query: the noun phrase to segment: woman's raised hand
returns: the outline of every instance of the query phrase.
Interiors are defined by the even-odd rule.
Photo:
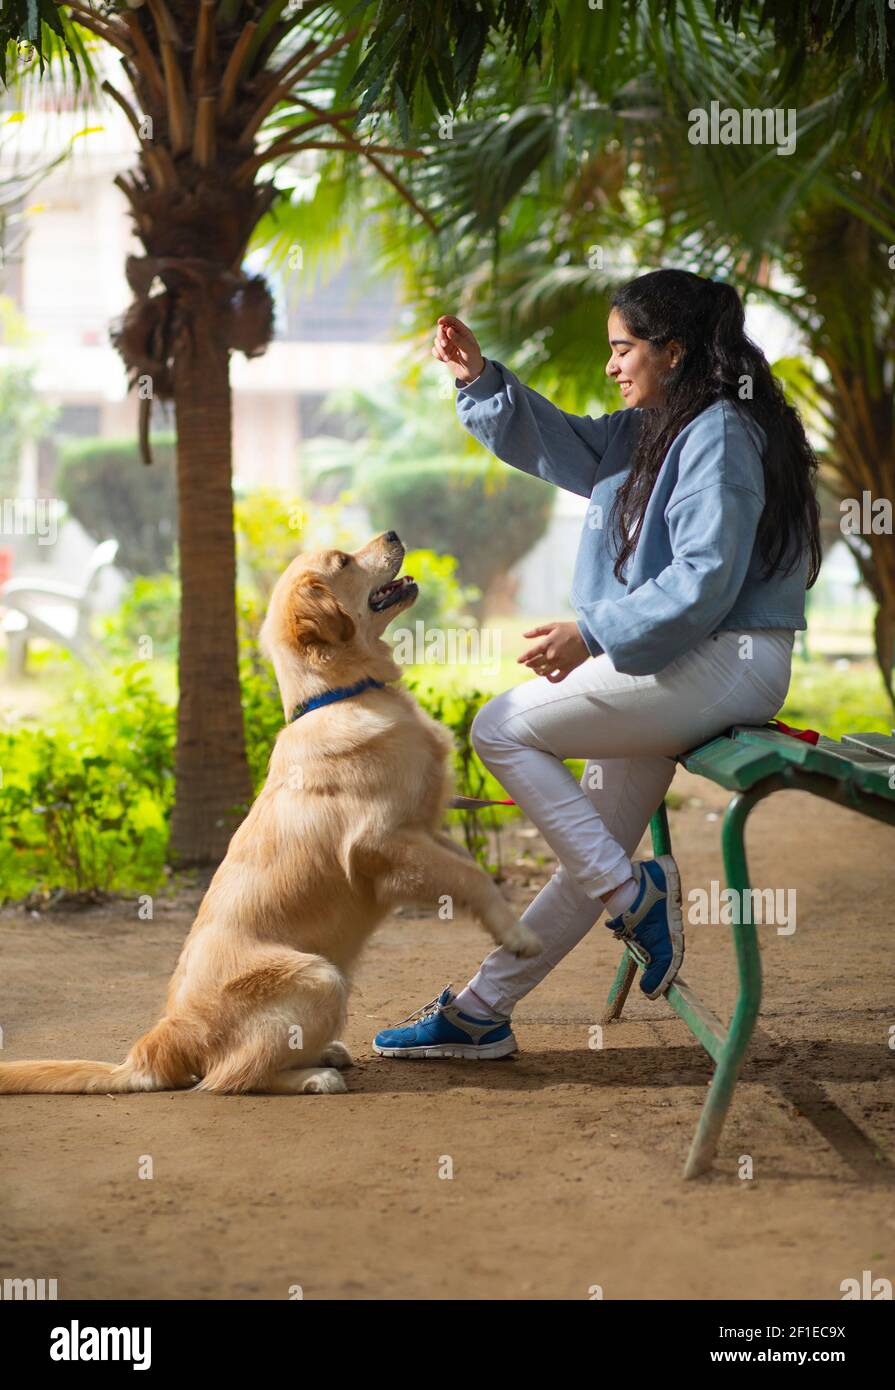
[[[465,383],[472,382],[484,369],[484,360],[477,341],[471,330],[455,316],[443,315],[438,319],[432,353],[435,358],[449,365],[455,377]]]

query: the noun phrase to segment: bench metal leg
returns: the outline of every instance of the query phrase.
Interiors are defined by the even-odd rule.
[[[606,1004],[600,1023],[607,1023],[619,1020],[631,986],[636,976],[638,966],[636,961],[629,951],[625,949],[607,998]]]
[[[757,935],[752,917],[752,903],[744,841],[745,823],[753,807],[767,792],[758,788],[750,792],[737,794],[728,805],[722,828],[722,849],[727,885],[736,892],[742,920],[733,929],[739,980],[739,989],[733,1016],[717,1058],[716,1068],[684,1169],[684,1178],[691,1178],[706,1172],[711,1166],[739,1072],[750,1041],[761,1003],[762,979]]]
[[[735,795],[727,807],[722,828],[722,851],[727,887],[734,890],[742,919],[733,929],[739,980],[739,990],[731,1023],[726,1029],[680,977],[671,987],[665,999],[717,1063],[682,1175],[687,1179],[699,1176],[711,1167],[742,1062],[747,1051],[761,1003],[761,968],[757,935],[752,917],[752,902],[745,849],[744,835],[747,818],[756,803],[769,793],[767,784]],[[639,966],[635,957],[626,948],[608,995],[602,1023],[619,1020]],[[653,854],[657,856],[673,852],[665,802],[650,820]]]

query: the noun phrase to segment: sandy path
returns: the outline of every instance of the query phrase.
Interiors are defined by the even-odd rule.
[[[419,916],[392,919],[373,941],[356,984],[347,1039],[358,1059],[346,1097],[223,1098],[192,1095],[13,1098],[0,1105],[3,1199],[0,1214],[0,1276],[58,1278],[61,1297],[284,1298],[299,1284],[307,1298],[585,1298],[596,1284],[607,1298],[838,1298],[841,1280],[870,1270],[895,1282],[895,1121],[893,1113],[893,832],[804,794],[788,793],[758,807],[748,833],[753,882],[798,889],[799,926],[789,938],[761,928],[766,985],[760,1033],[738,1088],[713,1175],[686,1185],[679,1175],[710,1073],[709,1060],[665,1005],[632,998],[626,1022],[607,1028],[602,1052],[588,1047],[617,958],[617,943],[599,927],[517,1011],[518,1056],[497,1063],[391,1063],[372,1057],[370,1036],[475,968],[487,942],[474,923]],[[153,1022],[195,904],[195,894],[142,922],[120,902],[84,916],[32,918],[17,910],[0,914],[6,1059],[44,1055],[120,1059],[137,1033]],[[671,820],[685,891],[720,877],[719,823],[706,816],[724,807],[726,794],[680,769],[674,787],[689,799]],[[729,928],[691,928],[685,974],[718,1012],[729,1008],[735,976]],[[515,867],[511,893],[521,910],[547,872]],[[743,1154],[754,1159],[754,1179],[736,1176]],[[152,1158],[154,1178],[137,1177],[144,1155]],[[438,1177],[445,1155],[453,1161],[453,1178]],[[544,847],[526,837],[516,853]]]

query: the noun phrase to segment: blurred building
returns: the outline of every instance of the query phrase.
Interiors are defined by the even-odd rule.
[[[71,94],[45,79],[40,88],[41,102],[0,140],[0,175],[9,176],[48,161],[88,126],[90,132],[74,140],[71,155],[48,173],[22,205],[26,232],[20,252],[5,264],[2,287],[21,313],[30,336],[26,348],[2,346],[0,353],[23,352],[37,364],[39,393],[59,408],[52,435],[28,462],[21,486],[25,494],[51,492],[58,441],[73,436],[125,437],[136,433],[137,401],[129,394],[121,360],[109,341],[109,327],[131,301],[124,271],[127,256],[141,249],[132,233],[126,200],[112,180],[134,163],[134,136],[122,113],[111,102],[98,113],[74,110]],[[395,284],[367,280],[361,255],[326,283],[300,287],[301,268],[270,272],[277,308],[275,338],[264,355],[249,362],[236,352],[231,360],[234,397],[234,475],[238,484],[296,489],[303,438],[316,429],[326,394],[334,388],[387,377],[398,354],[399,308]],[[157,406],[156,427],[164,424],[164,409]]]

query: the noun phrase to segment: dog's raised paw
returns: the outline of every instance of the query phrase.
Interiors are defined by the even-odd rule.
[[[353,1059],[348,1049],[344,1043],[338,1040],[334,1040],[324,1049],[320,1059],[320,1065],[323,1067],[341,1069],[347,1068],[353,1065]]]
[[[503,941],[504,947],[517,957],[529,958],[538,955],[542,949],[542,945],[538,937],[529,929],[520,923]]]
[[[347,1092],[347,1085],[339,1071],[331,1067],[325,1067],[314,1071],[304,1082],[301,1087],[301,1092],[305,1094],[331,1094]]]

